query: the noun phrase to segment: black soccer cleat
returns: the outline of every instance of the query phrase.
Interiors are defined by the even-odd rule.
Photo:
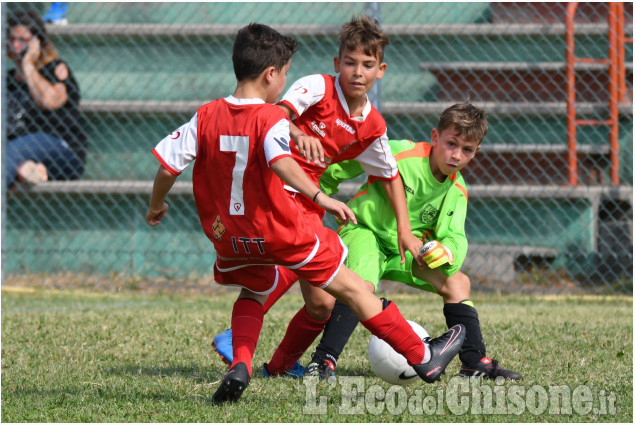
[[[229,370],[223,379],[219,387],[213,396],[213,402],[216,404],[220,404],[226,402],[237,402],[248,385],[250,380],[250,377],[248,369],[245,363],[241,362],[229,369]]]
[[[423,339],[428,345],[430,351],[431,357],[429,362],[411,366],[415,371],[425,382],[430,383],[440,380],[440,376],[445,373],[446,367],[457,354],[463,344],[466,332],[465,328],[462,324],[458,324],[450,328],[447,332],[436,338],[432,339],[428,337]]]
[[[515,381],[523,379],[523,376],[517,372],[505,369],[500,366],[497,360],[484,357],[473,367],[467,367],[463,364],[460,371],[460,376],[465,377],[469,377],[489,379],[494,379],[501,377],[507,380]]]
[[[329,360],[325,359],[320,363],[313,362],[308,365],[304,372],[304,376],[315,376],[319,377],[319,380],[324,381],[331,383],[335,382],[336,378],[335,371],[335,366],[333,362]]]

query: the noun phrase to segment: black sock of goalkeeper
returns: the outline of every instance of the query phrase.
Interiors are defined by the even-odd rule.
[[[459,358],[464,365],[471,367],[480,361],[486,354],[486,350],[481,331],[477,310],[475,309],[471,300],[465,300],[459,303],[448,303],[444,304],[443,312],[445,317],[448,328],[458,324],[464,325],[466,329],[466,335],[465,340],[459,352]]]
[[[326,325],[321,339],[311,360],[313,362],[321,363],[324,359],[328,359],[336,365],[338,359],[359,321],[353,312],[346,304],[336,301],[329,320]]]

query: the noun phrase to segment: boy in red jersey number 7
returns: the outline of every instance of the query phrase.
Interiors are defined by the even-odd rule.
[[[287,91],[279,105],[292,120],[290,132],[297,146],[292,146],[293,156],[316,185],[328,165],[354,159],[359,163],[370,178],[377,180],[385,192],[391,211],[397,222],[397,241],[402,262],[406,261],[405,252],[409,252],[422,264],[417,254],[423,243],[412,234],[403,184],[388,142],[386,123],[381,115],[372,105],[367,94],[377,80],[383,77],[388,65],[383,61],[385,48],[390,42],[375,20],[363,16],[354,18],[342,26],[338,56],[334,58],[334,70],[338,76],[314,74],[300,78]],[[332,297],[299,279],[305,303],[292,320],[283,339],[269,362],[263,366],[263,374],[267,376],[286,374],[298,375],[302,369],[296,361],[322,331],[329,318],[335,302]],[[269,296],[265,305],[265,312],[281,297],[299,277],[287,270],[281,276],[279,284]],[[232,358],[230,329],[213,338],[213,347],[228,364]],[[297,205],[316,221],[321,221],[325,212],[313,203],[300,199]]]
[[[288,117],[274,104],[284,88],[292,54],[296,51],[296,42],[265,25],[251,24],[239,30],[234,45],[232,59],[237,80],[236,89],[232,95],[201,106],[190,121],[162,140],[153,151],[160,163],[145,219],[151,226],[158,225],[169,210],[165,198],[180,173],[194,160],[193,180],[194,196],[203,230],[214,245],[217,254],[214,270],[216,283],[243,287],[232,310],[233,348],[233,363],[212,398],[215,403],[239,400],[251,377],[251,363],[262,326],[264,300],[277,284],[281,267],[293,269],[298,276],[312,286],[321,288],[350,306],[363,325],[406,357],[420,377],[427,382],[437,381],[463,342],[465,331],[459,324],[437,339],[421,341],[402,316],[394,303],[389,303],[382,309],[382,303],[363,283],[362,279],[343,265],[347,251],[337,234],[297,208],[297,200],[310,201],[347,223],[356,219],[346,205],[323,194],[290,155]],[[282,187],[284,182],[298,192],[292,195]]]

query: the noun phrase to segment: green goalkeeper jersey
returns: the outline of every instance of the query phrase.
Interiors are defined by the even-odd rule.
[[[404,184],[409,217],[413,234],[425,241],[437,240],[450,249],[454,255],[455,262],[453,269],[458,270],[466,257],[468,244],[464,228],[467,209],[467,189],[460,172],[450,176],[443,182],[439,182],[432,174],[429,161],[432,144],[424,142],[414,143],[409,140],[390,140],[389,144],[397,163],[400,174]],[[365,183],[348,203],[355,215],[359,225],[369,228],[377,237],[386,253],[399,253],[396,220],[394,212],[380,181],[372,180]],[[330,165],[320,180],[320,187],[329,196],[338,192],[338,186],[342,181],[356,177],[364,172],[358,161],[352,160]],[[344,233],[355,227],[352,223],[339,230]]]

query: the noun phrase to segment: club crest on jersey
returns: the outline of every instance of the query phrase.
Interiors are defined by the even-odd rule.
[[[439,212],[432,204],[428,204],[421,212],[419,215],[419,219],[422,224],[433,224]]]
[[[215,220],[212,226],[213,230],[213,233],[216,238],[216,239],[220,241],[222,237],[226,230],[226,229],[222,222],[221,221],[220,215],[218,215]]]

